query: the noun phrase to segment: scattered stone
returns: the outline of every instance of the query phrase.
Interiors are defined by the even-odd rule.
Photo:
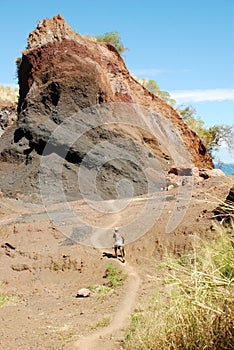
[[[170,184],[172,185],[170,185],[167,187],[167,191],[169,191],[173,189],[174,189],[174,185]]]
[[[23,271],[30,270],[29,266],[26,264],[16,264],[11,266],[12,270],[20,272],[21,271]]]
[[[82,288],[80,289],[79,289],[76,297],[78,298],[82,298],[89,297],[91,293],[90,289],[86,288]]]
[[[2,247],[7,248],[14,250],[16,249],[14,246],[9,243],[6,242],[3,246],[2,244]]]

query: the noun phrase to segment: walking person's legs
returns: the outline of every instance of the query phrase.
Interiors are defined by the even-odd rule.
[[[117,258],[118,256],[118,252],[117,254],[118,247],[116,246],[114,246],[115,257]]]

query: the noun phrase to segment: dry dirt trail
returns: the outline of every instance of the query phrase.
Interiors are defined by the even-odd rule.
[[[107,349],[120,349],[120,344],[123,339],[126,329],[130,323],[130,314],[136,303],[137,294],[140,286],[141,280],[136,270],[128,261],[123,264],[120,260],[114,260],[119,266],[122,271],[128,275],[121,293],[118,303],[112,313],[110,313],[110,324],[107,326],[95,331],[90,330],[90,334],[82,336],[81,337],[77,331],[76,338],[77,340],[67,344],[64,349],[84,350]],[[37,222],[39,225],[41,220],[48,219],[48,212],[46,212],[45,208],[38,206],[34,207],[29,205],[23,206],[15,201],[12,201],[11,211],[2,216],[0,220],[0,227],[18,224],[29,224]],[[118,225],[121,220],[120,214],[113,216],[105,217],[105,227],[112,231],[113,226]],[[92,238],[92,242],[94,246],[99,247],[99,239],[102,234],[102,232],[97,229]],[[61,213],[61,209],[59,205],[50,207],[50,211]],[[101,256],[103,249],[98,248]],[[86,212],[85,208],[81,209]],[[107,253],[109,252],[105,249]]]
[[[110,325],[97,331],[90,335],[80,338],[74,345],[73,349],[82,350],[120,349],[116,341],[116,335],[118,332],[118,337],[123,338],[124,332],[129,324],[130,320],[129,316],[135,304],[136,300],[137,293],[140,285],[140,278],[136,270],[129,263],[125,263],[123,269],[123,265],[124,264],[120,263],[122,268],[124,272],[128,274],[127,285],[127,289],[120,302],[118,306],[118,311],[114,314]]]
[[[128,275],[127,281],[124,283],[127,283],[127,288],[124,294],[119,302],[116,313],[112,317],[111,322],[108,326],[97,331],[90,335],[81,337],[74,345],[73,349],[82,350],[90,350],[119,349],[119,343],[117,346],[116,337],[116,333],[119,333],[119,337],[123,339],[124,332],[129,324],[130,320],[130,314],[135,304],[138,290],[141,282],[140,278],[135,268],[128,262],[123,263],[118,260],[121,270]],[[120,214],[117,214],[113,219],[111,215],[107,223],[106,222],[106,226],[110,228],[116,225],[118,225],[122,218]],[[101,231],[97,230],[95,235],[93,235],[92,240],[93,245],[99,247],[99,239],[102,233]],[[114,210],[114,206],[110,200],[110,204]]]
[[[124,336],[130,322],[130,315],[139,304],[151,295],[154,284],[151,277],[155,274],[154,258],[160,259],[164,246],[174,253],[187,251],[196,233],[203,236],[206,229],[209,231],[212,225],[212,211],[217,205],[217,200],[213,203],[213,197],[223,199],[228,194],[231,184],[228,178],[218,178],[200,182],[194,186],[190,205],[182,222],[176,231],[169,236],[163,233],[171,211],[182,213],[183,201],[176,206],[177,196],[176,190],[165,193],[165,199],[158,195],[159,201],[156,201],[154,195],[148,199],[148,208],[156,212],[162,199],[161,216],[157,219],[157,226],[138,240],[134,240],[135,231],[124,227],[131,220],[138,218],[137,227],[141,233],[148,218],[147,213],[141,210],[148,198],[134,198],[123,212],[121,209],[126,202],[101,202],[104,211],[96,211],[81,201],[70,202],[67,210],[63,204],[53,205],[45,210],[44,206],[27,204],[19,200],[1,198],[0,209],[0,271],[1,291],[12,299],[0,308],[0,321],[3,325],[0,329],[0,349],[17,350],[80,350],[99,349],[118,350],[122,347]],[[105,285],[106,281],[102,278],[111,261],[129,276],[124,284],[102,299],[95,292],[88,298],[76,298],[79,289]],[[114,225],[121,228],[127,243],[127,260],[124,264],[111,257],[111,250],[101,248],[108,238],[109,248],[113,241],[112,237]],[[79,244],[75,238],[85,233],[82,221],[94,229],[85,236],[88,244]],[[63,231],[64,227],[75,232],[74,240]],[[108,320],[106,326],[96,326],[104,319]],[[68,208],[74,215],[71,222]]]

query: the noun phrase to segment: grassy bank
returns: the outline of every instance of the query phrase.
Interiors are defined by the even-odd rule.
[[[156,282],[156,292],[150,304],[131,315],[132,319],[131,326],[126,335],[125,350],[141,350],[145,349],[158,350],[194,350],[200,349],[213,350],[234,349],[234,245],[233,238],[223,229],[217,229],[213,238],[207,242],[202,242],[197,239],[193,252],[178,259],[166,257],[160,267],[160,272],[164,277]]]

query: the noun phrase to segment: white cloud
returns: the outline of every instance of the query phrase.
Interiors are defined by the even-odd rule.
[[[179,103],[195,102],[210,101],[234,101],[234,89],[209,89],[201,90],[198,89],[194,90],[177,90],[171,91],[169,92],[172,98],[176,100],[178,104]]]

